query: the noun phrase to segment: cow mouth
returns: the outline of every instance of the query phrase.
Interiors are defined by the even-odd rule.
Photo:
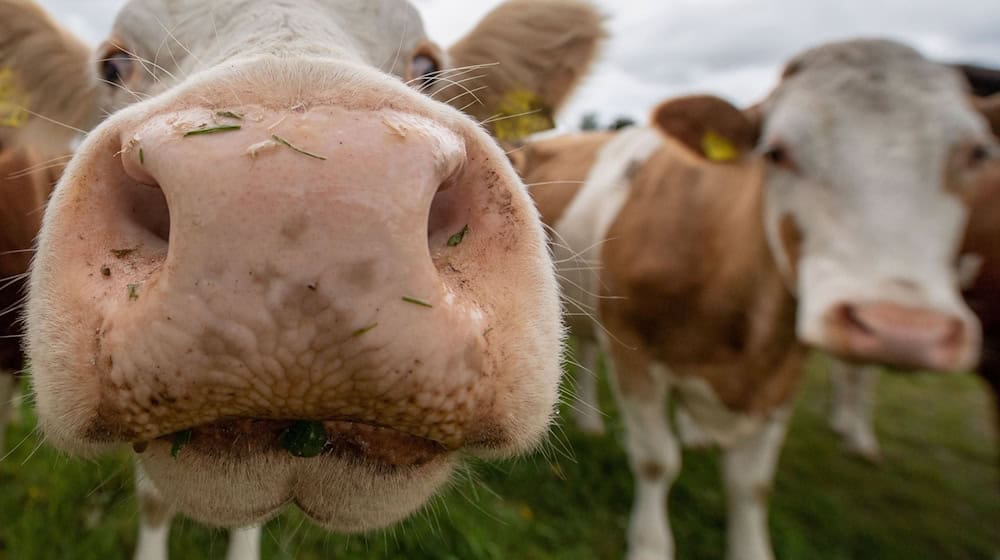
[[[419,468],[447,454],[450,450],[442,443],[387,427],[351,420],[333,420],[315,421],[238,418],[214,422],[154,438],[156,444],[169,446],[174,460],[186,454],[229,460],[238,460],[261,455],[285,456],[291,459],[306,460],[316,457],[334,457],[382,469],[393,470]],[[145,451],[150,442],[133,442],[133,449],[140,454]]]

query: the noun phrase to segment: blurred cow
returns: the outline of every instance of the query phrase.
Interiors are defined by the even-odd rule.
[[[665,512],[667,491],[680,470],[679,444],[666,418],[665,400],[672,395],[693,429],[724,448],[724,482],[729,499],[728,556],[735,559],[772,558],[767,528],[766,500],[809,345],[855,359],[942,370],[966,369],[979,358],[979,324],[959,296],[956,261],[974,184],[998,149],[982,117],[969,105],[960,75],[952,69],[930,62],[908,47],[891,42],[866,40],[827,45],[804,53],[788,64],[780,84],[761,105],[744,112],[715,97],[687,97],[666,102],[654,111],[652,128],[538,141],[513,156],[529,184],[576,179],[585,183],[538,187],[532,192],[546,221],[553,227],[553,241],[567,299],[600,320],[570,319],[572,329],[585,345],[600,341],[611,357],[615,392],[627,431],[626,443],[637,492],[628,532],[630,559],[671,558],[674,547]]]
[[[0,225],[0,377],[0,456],[4,455],[4,439],[16,374],[25,368],[21,346],[20,311],[25,294],[26,275],[32,255],[34,240],[41,223],[43,206],[70,154],[72,142],[97,121],[97,80],[92,71],[87,47],[64,31],[32,2],[24,0],[0,0]]]
[[[45,211],[25,319],[40,424],[50,442],[73,454],[90,455],[131,443],[146,474],[139,481],[143,527],[137,557],[165,557],[168,522],[175,509],[212,524],[234,526],[261,523],[291,502],[331,531],[360,531],[386,526],[416,510],[442,486],[465,455],[504,457],[534,449],[546,432],[556,400],[562,332],[554,274],[537,212],[503,153],[475,120],[442,102],[461,107],[507,138],[546,127],[590,65],[603,34],[601,17],[588,3],[570,0],[508,0],[449,51],[428,40],[416,9],[404,0],[221,1],[216,2],[132,0],[122,10],[94,65],[83,62],[86,83],[103,81],[96,104],[54,72],[63,93],[83,110],[112,114],[81,144]],[[77,43],[56,46],[41,56],[26,49],[28,37],[10,43],[18,63],[90,55]],[[40,12],[30,2],[7,2],[4,25]],[[257,555],[256,534],[248,530],[231,557]]]
[[[995,404],[994,417],[998,427],[996,433],[1000,435],[1000,163],[992,162],[979,176],[979,185],[973,189],[972,210],[962,249],[966,272],[964,296],[982,324],[983,334],[982,358],[977,370],[991,388]],[[848,451],[873,461],[878,461],[881,457],[879,442],[874,430],[872,419],[879,368],[875,366],[834,361],[831,368],[832,404],[830,420],[832,428],[841,435]],[[975,99],[974,103],[990,124],[995,135],[1000,136],[1000,72],[977,68],[971,74],[968,67],[962,67],[975,92],[986,93],[990,96]]]

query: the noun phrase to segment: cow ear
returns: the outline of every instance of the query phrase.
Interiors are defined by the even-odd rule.
[[[554,116],[590,68],[605,34],[603,16],[589,3],[576,0],[509,0],[492,11],[468,34],[448,50],[449,66],[454,72],[438,83],[434,97],[460,108],[483,123],[501,140],[514,141],[528,134],[554,127]]]
[[[697,155],[707,160],[723,163],[737,161],[754,149],[760,130],[760,108],[755,106],[744,112],[723,99],[712,96],[689,96],[666,101],[653,110],[653,125]]]
[[[981,97],[973,98],[973,105],[987,120],[995,136],[1000,139],[1000,93],[987,97]]]
[[[0,70],[0,139],[6,138],[10,141],[25,129],[41,130],[32,136],[47,141],[66,138],[67,130],[88,128],[95,123],[99,114],[96,97],[97,81],[92,72],[91,51],[85,44],[60,26],[36,2],[20,2],[0,1]],[[59,149],[65,150],[66,146],[60,144]]]

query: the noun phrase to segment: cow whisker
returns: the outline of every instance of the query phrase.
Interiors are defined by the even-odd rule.
[[[5,177],[10,180],[17,179],[35,172],[55,167],[67,161],[73,157],[72,153],[66,155],[60,156],[41,162],[32,165],[15,172],[12,172]]]
[[[29,272],[25,272],[14,275],[2,278],[3,282],[0,286],[0,290],[5,289],[11,285],[29,276]]]
[[[406,33],[408,29],[409,21],[405,21],[404,24],[403,31],[400,35],[400,39],[395,52],[392,56],[392,65],[387,71],[385,68],[386,63],[388,63],[389,59],[387,59],[377,67],[382,71],[390,74],[394,73],[396,65],[399,61],[399,59],[403,45],[404,39],[406,37]]]
[[[461,98],[469,95],[473,95],[476,93],[487,89],[487,86],[481,86],[463,93],[458,94],[447,100],[443,102],[446,104],[450,104],[455,101]]]
[[[531,183],[526,183],[525,186],[530,189],[537,186],[543,186],[559,184],[579,184],[581,185],[585,183],[585,181],[579,181],[562,180],[558,181],[546,181]],[[511,153],[521,148],[518,148],[507,153]]]
[[[64,123],[28,109],[27,107],[17,106],[18,110],[21,110],[30,115],[38,118],[55,125],[74,131],[86,136],[88,132],[77,127]]]
[[[475,101],[482,105],[482,100],[471,90],[469,88],[458,82],[456,82],[447,78],[439,78],[439,80],[451,85],[455,86],[460,88],[473,97]]]
[[[151,77],[155,81],[159,82],[160,78],[154,70],[161,71],[172,79],[176,80],[176,77],[169,71],[155,62],[142,57],[135,53],[116,43],[111,44],[118,50],[130,56],[134,60],[140,63],[143,68]],[[153,70],[149,70],[148,66],[152,66]]]
[[[122,83],[114,82],[100,78],[99,82],[118,88],[128,93],[133,97],[136,102],[140,102],[144,100],[144,99],[139,93],[135,92]]]
[[[9,458],[21,447],[29,440],[36,435],[41,432],[40,427],[36,425],[31,431],[22,438],[20,442],[13,447],[4,455],[0,459],[0,463],[2,463]]]
[[[441,76],[454,77],[460,76],[476,70],[498,66],[498,62],[470,65],[431,72],[422,76],[408,80],[405,84],[409,85],[416,81],[425,80],[435,80]],[[432,84],[437,82],[430,81],[416,91],[422,91]]]
[[[540,108],[515,114],[507,115],[498,114],[481,121],[480,124],[484,125],[505,120],[519,118],[539,113],[544,110]]]

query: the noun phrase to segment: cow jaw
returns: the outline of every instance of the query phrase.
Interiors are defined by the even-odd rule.
[[[329,528],[346,531],[377,528],[411,513],[443,484],[460,454],[506,456],[535,447],[546,429],[558,392],[560,329],[554,277],[537,215],[501,150],[468,119],[359,64],[318,60],[255,59],[206,72],[153,99],[120,112],[92,133],[67,171],[47,211],[28,306],[29,341],[41,423],[52,443],[73,453],[90,454],[124,443],[137,443],[145,467],[160,490],[183,511],[212,524],[240,524],[260,520],[291,501]],[[298,421],[322,422],[329,441],[318,458],[297,458],[273,445],[275,433]],[[191,430],[191,447],[172,458],[170,434]],[[246,438],[264,442],[247,451]]]

